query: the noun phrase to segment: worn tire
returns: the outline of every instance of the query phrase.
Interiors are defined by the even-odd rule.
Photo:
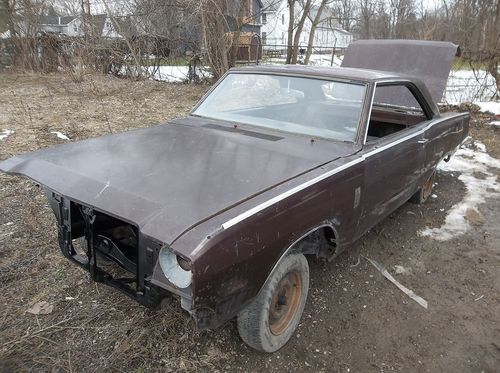
[[[426,181],[417,191],[410,199],[410,202],[417,204],[421,204],[425,202],[430,196],[432,193],[435,175],[435,171],[433,171],[429,178]]]
[[[306,302],[309,285],[309,269],[307,261],[304,255],[299,253],[294,253],[286,256],[282,259],[272,273],[270,277],[254,300],[243,310],[237,316],[238,331],[243,341],[251,347],[257,350],[267,352],[275,352],[287,343],[296,329],[300,321]]]

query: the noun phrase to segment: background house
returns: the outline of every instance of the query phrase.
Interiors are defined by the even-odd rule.
[[[242,1],[246,1],[245,12],[245,16],[242,27],[241,32],[249,32],[261,36],[262,19],[262,15],[263,3],[261,0],[240,0]]]
[[[276,48],[280,45],[285,46],[287,43],[287,37],[289,18],[289,14],[286,0],[282,1],[274,0],[263,0],[263,7],[261,17],[262,28],[261,29],[261,37],[264,48]]]
[[[130,28],[128,24],[121,18],[116,19],[114,23],[106,13],[87,16],[87,21],[88,25],[85,24],[82,16],[57,16],[41,15],[38,24],[38,33],[47,33],[58,34],[73,37],[77,37],[84,36],[86,28],[91,30],[91,35],[108,38],[122,38],[122,36],[116,28],[115,23],[121,31],[122,28],[129,30]]]
[[[69,36],[83,36],[81,24],[82,22],[79,16],[57,16],[41,15],[38,24],[38,31],[45,33],[52,33],[63,34]]]
[[[260,0],[235,0],[232,7],[228,7],[228,13],[225,15],[227,28],[226,33],[227,43],[238,43],[238,49],[236,57],[236,61],[243,62],[258,61],[262,55],[261,31],[262,23],[262,16],[263,2]],[[240,20],[240,14],[241,6],[243,6],[243,18]],[[229,49],[229,57],[233,51]],[[236,35],[238,35],[238,41],[235,40]]]
[[[284,49],[287,44],[288,38],[289,10],[287,0],[263,0],[264,6],[262,12],[262,42],[265,49]],[[325,8],[322,14],[321,21],[316,28],[312,46],[320,48],[333,48],[344,49],[353,40],[353,36],[350,32],[346,31],[341,28],[333,11],[329,8]],[[319,8],[314,5],[310,11],[309,16],[305,21],[303,30],[300,37],[299,45],[306,47],[308,43],[312,24],[311,19],[314,19]],[[298,1],[295,13],[296,17],[300,17],[302,13],[302,9]]]

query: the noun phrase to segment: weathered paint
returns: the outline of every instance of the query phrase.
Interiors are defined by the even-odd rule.
[[[404,75],[365,70],[294,67],[256,67],[236,70],[230,73],[249,72],[272,74],[287,74],[326,79],[349,80],[366,83],[369,87],[356,142],[351,144],[319,139],[313,142],[307,137],[239,124],[240,131],[224,131],[220,127],[232,128],[232,124],[192,116],[169,124],[60,146],[12,158],[0,164],[1,171],[26,175],[52,191],[51,203],[61,225],[68,225],[69,217],[60,212],[62,200],[70,200],[132,224],[139,231],[137,269],[141,297],[155,288],[162,288],[182,296],[182,306],[192,312],[201,328],[213,327],[233,317],[256,295],[283,254],[305,235],[317,229],[327,228],[335,232],[336,248],[330,255],[337,254],[348,247],[367,230],[403,203],[425,182],[440,160],[456,148],[468,132],[469,114],[440,115],[423,83]],[[367,143],[366,136],[375,84],[406,84],[418,98],[426,112],[427,120],[408,129]],[[178,254],[192,263],[193,283],[188,289],[176,289],[164,276],[157,262],[157,253],[163,244],[168,244]],[[70,227],[74,232],[66,230],[60,245],[67,251],[72,232],[76,237],[82,234],[82,227]]]

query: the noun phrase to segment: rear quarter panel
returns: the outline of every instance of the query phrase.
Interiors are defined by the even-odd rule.
[[[425,131],[424,136],[427,141],[425,145],[425,170],[427,175],[432,172],[440,161],[448,155],[452,154],[455,150],[464,140],[469,134],[470,113],[443,113],[440,117],[436,118],[434,123]]]

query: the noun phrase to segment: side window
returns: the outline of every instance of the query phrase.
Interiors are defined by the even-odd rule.
[[[374,101],[374,105],[386,106],[396,108],[400,108],[420,111],[423,112],[421,106],[416,99],[411,91],[406,86],[402,85],[390,85],[388,86],[377,86],[375,93]]]
[[[380,85],[376,87],[367,136],[367,142],[374,141],[382,137],[388,136],[400,131],[406,130],[427,120],[424,110],[414,95],[406,85],[401,84],[399,85]]]

